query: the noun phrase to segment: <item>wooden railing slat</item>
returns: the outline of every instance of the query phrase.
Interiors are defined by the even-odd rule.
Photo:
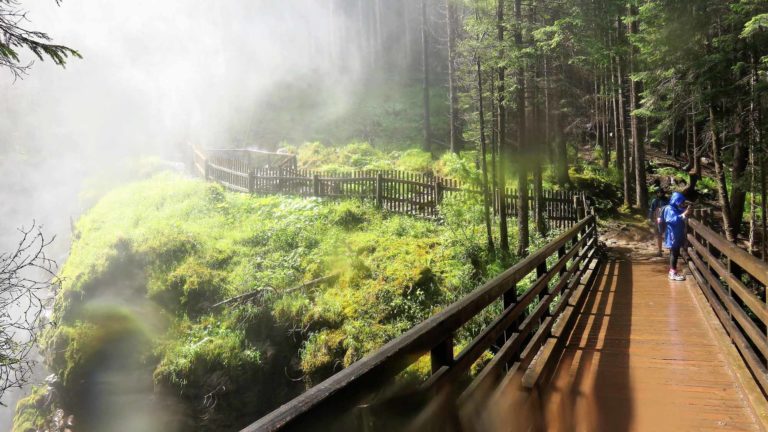
[[[695,219],[691,219],[687,222],[693,230],[718,249],[722,253],[726,255],[743,269],[749,273],[764,285],[768,285],[768,265],[759,259],[751,255],[747,252],[705,226],[699,221]]]
[[[753,293],[739,280],[731,273],[726,268],[722,263],[710,254],[706,247],[696,240],[693,236],[689,235],[688,240],[694,247],[694,248],[707,263],[717,272],[719,276],[726,280],[727,284],[735,291],[738,296],[758,317],[764,324],[768,323],[768,305],[762,301]]]

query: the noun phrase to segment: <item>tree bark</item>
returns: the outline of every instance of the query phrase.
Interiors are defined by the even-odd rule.
[[[425,151],[431,151],[432,138],[431,125],[430,94],[430,82],[429,59],[429,53],[430,47],[428,31],[428,21],[426,3],[427,0],[421,0],[421,28],[422,50],[423,82],[423,135],[424,141],[423,145]]]
[[[481,165],[483,182],[484,216],[486,228],[488,253],[493,257],[495,255],[495,249],[492,231],[490,212],[489,179],[487,165],[487,149],[485,127],[483,96],[483,87],[481,61],[478,55],[476,60],[479,109],[480,142],[481,146]]]
[[[631,150],[627,141],[625,104],[624,91],[624,82],[622,66],[622,59],[618,57],[617,64],[618,96],[619,100],[618,109],[619,107],[619,128],[621,136],[622,147],[624,151],[623,154],[623,185],[624,205],[629,208],[632,204],[632,170],[630,160]],[[617,40],[622,41],[622,30],[621,17],[617,16],[616,22],[617,30]]]
[[[638,120],[634,111],[638,109],[638,83],[630,77],[630,97],[631,133],[634,152],[635,183],[636,195],[636,208],[640,210],[643,215],[647,212],[648,200],[648,189],[646,181],[645,160],[645,151],[644,142],[640,141]],[[634,6],[630,5],[628,8],[628,14],[630,19],[629,28],[629,34],[638,34],[638,24],[636,18],[636,11]],[[630,47],[630,76],[634,70],[636,58],[636,48]]]
[[[619,121],[619,111],[618,107],[619,99],[617,92],[616,80],[614,70],[614,62],[615,56],[611,56],[610,68],[611,90],[611,100],[613,120],[613,128],[614,140],[616,151],[616,159],[615,166],[618,172],[622,172],[624,165],[624,152],[623,143],[620,138]]]
[[[767,207],[766,204],[767,195],[766,190],[766,168],[765,159],[762,142],[762,129],[761,108],[760,99],[757,91],[758,81],[757,54],[753,51],[750,55],[750,115],[749,120],[751,152],[752,158],[752,169],[755,170],[755,158],[759,158],[760,173],[761,215],[761,241],[760,250],[762,259],[766,260],[766,239],[768,224],[768,218],[766,214]],[[753,200],[756,193],[753,188],[752,192]]]
[[[498,75],[497,92],[497,113],[498,129],[497,131],[499,155],[498,166],[499,196],[500,236],[500,247],[503,257],[508,258],[510,254],[506,202],[506,189],[505,166],[507,162],[506,155],[506,123],[507,117],[505,95],[505,77],[506,71],[504,66],[499,66],[497,71]],[[497,0],[497,38],[499,45],[503,47],[504,37],[504,0]],[[504,52],[503,48],[499,50],[502,57]]]
[[[738,238],[739,228],[743,219],[747,194],[747,189],[744,183],[746,180],[744,175],[748,166],[749,158],[749,151],[745,144],[741,139],[737,139],[734,145],[734,151],[732,165],[732,190],[730,204],[730,209],[733,230],[732,235],[734,239]]]
[[[731,219],[729,196],[727,188],[725,173],[722,158],[722,148],[716,127],[716,122],[713,108],[710,105],[709,110],[710,136],[712,147],[712,156],[715,167],[716,181],[718,185],[718,191],[719,203],[722,210],[723,230],[725,231],[726,237],[729,241],[735,241],[733,220]]]
[[[412,49],[411,42],[412,44],[411,29],[411,12],[410,10],[411,0],[402,0],[403,24],[404,31],[403,35],[404,49],[404,61],[403,65],[404,69],[410,71],[412,63]]]
[[[703,144],[700,145],[699,142],[701,139],[701,135],[698,130],[697,125],[696,119],[697,111],[694,110],[692,116],[692,122],[691,120],[692,128],[691,127],[692,135],[692,171],[696,176],[700,178],[702,172],[701,161],[701,153],[703,149]]]
[[[532,90],[531,110],[532,114],[533,136],[533,141],[532,152],[530,160],[532,169],[534,200],[534,222],[538,233],[543,236],[546,234],[546,227],[544,218],[543,203],[543,181],[542,164],[550,144],[546,140],[546,132],[542,127],[542,108],[539,102],[539,83],[541,80],[541,71],[540,64],[537,60],[534,64],[533,79],[530,86]]]
[[[562,116],[560,104],[560,86],[556,85],[554,89],[554,103],[550,103],[550,106],[554,105],[553,112],[553,122],[554,126],[553,131],[553,138],[556,149],[556,173],[559,186],[565,186],[570,183],[568,167],[568,157],[567,142],[563,137],[563,133]],[[558,78],[558,84],[563,81],[565,74],[561,72]],[[563,64],[562,58],[560,63]]]
[[[517,139],[518,161],[516,165],[518,180],[518,241],[517,256],[524,256],[528,254],[530,233],[529,228],[528,180],[528,176],[525,161],[527,155],[526,136],[527,129],[525,107],[525,69],[521,64],[516,70],[517,90]],[[515,0],[515,19],[518,24],[515,31],[514,39],[518,48],[522,50],[522,7],[521,0]]]
[[[456,54],[457,32],[457,14],[455,0],[446,0],[447,16],[448,48],[448,68],[449,90],[450,123],[450,148],[452,152],[457,153],[462,149],[463,145],[461,120],[458,103],[458,93],[456,87]]]

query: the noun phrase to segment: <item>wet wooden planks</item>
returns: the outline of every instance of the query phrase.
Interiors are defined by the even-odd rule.
[[[548,430],[611,431],[719,430],[750,431],[762,430],[745,395],[728,362],[722,340],[715,337],[694,297],[695,283],[676,283],[666,280],[666,264],[635,263],[617,258],[608,261],[587,300],[549,387],[544,396],[544,407]]]

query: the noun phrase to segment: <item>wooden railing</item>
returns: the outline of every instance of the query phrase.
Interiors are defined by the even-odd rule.
[[[376,407],[386,406],[399,398],[408,401],[397,410],[399,417],[406,411],[413,413],[406,423],[411,430],[443,430],[459,421],[457,411],[459,407],[477,406],[513,388],[533,396],[548,378],[557,360],[590,284],[599,253],[596,217],[590,214],[547,245],[466,296],[369,355],[336,374],[249,426],[243,431],[312,430],[400,430],[404,425],[392,426],[387,414],[376,415]],[[403,371],[426,355],[430,358],[431,374],[413,390],[392,392]],[[486,317],[485,324],[457,353],[456,336],[469,323],[475,323],[482,316]]]
[[[391,212],[430,218],[436,217],[440,205],[446,197],[458,195],[481,195],[481,190],[453,179],[399,171],[359,171],[337,174],[290,168],[253,168],[249,160],[230,154],[194,149],[193,161],[195,171],[208,180],[217,182],[231,190],[248,193],[263,194],[283,194],[313,197],[369,199],[380,207]],[[562,229],[568,228],[578,221],[578,207],[585,207],[584,196],[573,192],[557,191],[544,191],[541,204],[544,217],[551,228]],[[508,216],[516,217],[518,209],[518,195],[515,189],[507,188],[504,199]],[[495,212],[499,211],[501,199],[498,189],[491,197]],[[528,194],[529,208],[533,210],[536,199],[532,191]]]
[[[691,218],[688,222],[687,254],[691,271],[716,314],[741,354],[759,386],[768,394],[768,370],[765,363],[768,358],[768,340],[766,331],[768,323],[768,310],[765,287],[768,283],[768,264],[756,258],[704,225],[700,220]]]

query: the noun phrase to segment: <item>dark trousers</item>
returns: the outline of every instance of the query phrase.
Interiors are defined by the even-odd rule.
[[[678,247],[674,247],[670,248],[670,269],[674,269],[676,270],[678,258],[680,257],[680,246],[676,246]]]

